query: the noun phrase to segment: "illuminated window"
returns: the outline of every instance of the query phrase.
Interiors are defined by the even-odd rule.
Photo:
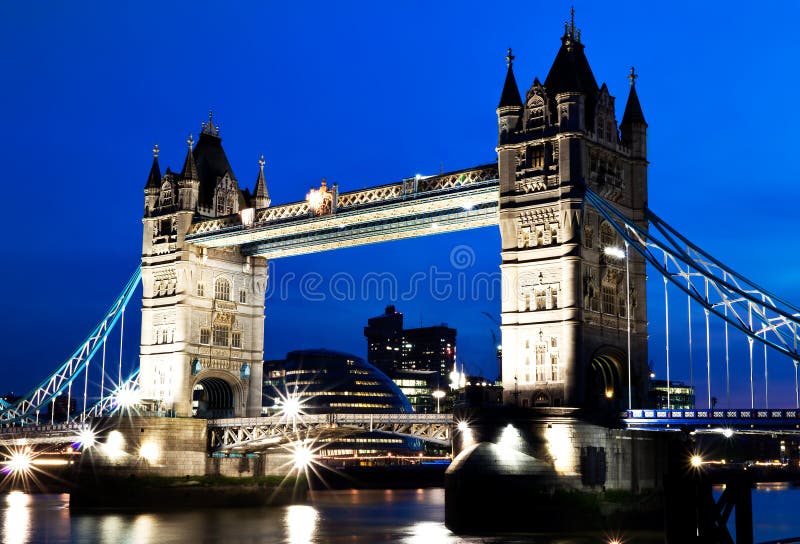
[[[236,348],[241,348],[241,332],[237,331],[235,331],[231,333],[231,347]]]
[[[539,146],[530,148],[530,167],[534,169],[539,169],[543,168],[544,164],[544,150],[543,146]]]
[[[223,347],[229,345],[230,329],[229,325],[215,324],[212,329],[213,335],[213,345]]]
[[[204,327],[200,329],[200,344],[202,344],[206,345],[210,343],[210,329],[206,327]]]
[[[558,307],[558,300],[557,289],[548,286],[546,292],[546,309],[554,309]]]
[[[602,288],[602,312],[604,313],[613,315],[616,311],[617,291],[615,286],[603,283]]]
[[[606,221],[601,225],[600,232],[600,243],[602,249],[610,247],[614,247],[616,242],[616,238],[612,228]]]
[[[246,303],[246,291],[244,290],[240,290],[239,295],[239,302],[242,303]]]
[[[230,283],[224,278],[218,278],[215,283],[215,299],[219,300],[230,301]]]
[[[551,381],[560,381],[560,375],[558,361],[558,354],[551,354],[550,358],[551,368]]]
[[[547,351],[547,347],[543,344],[536,345],[536,357],[535,361],[536,365],[535,369],[536,373],[536,382],[543,382],[547,380],[545,361]]]
[[[173,205],[173,191],[171,183],[165,182],[161,188],[160,196],[159,200],[161,205]]]
[[[202,282],[198,282],[196,291],[197,295],[197,296],[202,297],[204,296],[204,285]]]
[[[547,308],[547,300],[546,291],[541,288],[537,288],[535,292],[535,310],[543,310]]]

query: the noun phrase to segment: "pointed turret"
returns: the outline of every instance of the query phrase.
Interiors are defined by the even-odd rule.
[[[523,107],[513,70],[513,61],[515,58],[510,47],[506,56],[507,66],[507,73],[499,104],[496,111],[498,118],[499,141],[502,142],[506,140],[509,133],[517,129],[520,119],[522,115]]]
[[[257,208],[264,208],[269,207],[271,200],[266,186],[264,170],[265,164],[263,153],[259,160],[259,166],[260,168],[255,187],[252,200],[253,202],[253,207]]]
[[[155,144],[152,151],[153,153],[153,161],[144,190],[145,196],[145,215],[148,216],[152,213],[157,203],[161,185],[161,174],[158,159],[159,151],[158,144]]]
[[[514,74],[513,69],[513,61],[516,57],[512,55],[512,50],[510,47],[506,58],[507,62],[507,73],[499,104],[498,109],[509,107],[522,107],[522,102]]]
[[[182,180],[189,180],[198,181],[199,179],[195,162],[193,155],[193,146],[194,142],[192,134],[190,134],[186,142],[188,146],[188,149],[181,175]]]
[[[646,158],[646,138],[647,124],[644,117],[636,89],[635,82],[638,77],[633,66],[631,67],[629,76],[630,86],[630,90],[628,98],[620,127],[622,139],[623,143],[629,147],[631,151],[631,156],[639,158]]]
[[[199,177],[193,153],[193,147],[194,141],[191,133],[186,141],[188,148],[183,168],[178,181],[179,191],[179,207],[183,210],[188,210],[195,211],[197,203],[199,188]]]
[[[622,119],[621,126],[635,124],[639,124],[647,126],[636,90],[635,81],[639,76],[635,73],[635,68],[631,67],[629,78],[630,82],[630,91]]]
[[[594,126],[596,102],[599,89],[592,71],[584,52],[584,46],[581,42],[581,31],[575,27],[574,10],[572,8],[570,21],[565,23],[565,32],[561,39],[562,44],[545,80],[544,85],[550,98],[551,114],[555,116],[555,108],[564,111],[558,105],[562,103],[570,110],[566,120],[560,113],[558,118],[563,130],[580,130]],[[572,95],[559,102],[557,98],[560,95]]]
[[[153,150],[153,161],[146,185],[144,190],[153,189],[157,190],[160,189],[161,181],[161,174],[159,164],[158,162],[159,148],[158,144],[155,144]]]

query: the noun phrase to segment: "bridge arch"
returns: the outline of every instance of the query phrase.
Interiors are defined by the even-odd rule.
[[[591,409],[620,411],[625,405],[624,398],[627,387],[627,376],[623,369],[623,362],[626,358],[626,354],[619,349],[611,346],[603,346],[595,351],[592,355],[587,366],[584,406]]]
[[[245,392],[240,380],[234,379],[225,372],[215,371],[207,371],[198,375],[192,384],[192,416],[200,418],[210,418],[233,417],[240,414]]]

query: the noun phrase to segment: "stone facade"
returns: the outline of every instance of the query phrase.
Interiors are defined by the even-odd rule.
[[[499,135],[497,151],[500,188],[501,267],[505,294],[502,301],[503,386],[506,401],[523,406],[567,406],[614,411],[628,406],[627,331],[627,299],[630,295],[630,336],[632,404],[640,407],[645,395],[648,369],[644,259],[630,251],[626,286],[626,258],[611,258],[603,252],[605,248],[625,249],[623,239],[585,201],[583,188],[588,187],[610,201],[629,218],[646,228],[644,213],[647,201],[646,126],[631,77],[631,92],[622,125],[617,126],[614,100],[605,84],[597,86],[574,26],[568,26],[560,50],[543,85],[537,78],[522,101],[516,83],[509,50],[507,79],[497,111]]]
[[[248,206],[269,205],[263,175],[263,159],[254,197],[240,190],[223,150],[217,129],[209,119],[194,150],[191,138],[183,170],[179,175],[168,170],[162,177],[158,163],[158,148],[154,150],[154,161],[145,191],[145,209],[142,254],[142,321],[140,351],[140,387],[145,405],[152,410],[183,416],[255,416],[260,414],[263,355],[264,298],[267,279],[266,259],[243,255],[239,248],[209,248],[187,243],[186,236],[196,220],[212,217],[233,217],[241,225],[239,214]]]

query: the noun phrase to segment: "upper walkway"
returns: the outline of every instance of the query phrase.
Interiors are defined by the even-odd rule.
[[[255,210],[252,222],[238,214],[194,223],[186,239],[191,243],[207,247],[241,246],[245,254],[275,258],[379,242],[482,227],[498,224],[498,192],[499,186],[496,163],[428,177],[418,176],[395,183],[340,194],[335,190],[324,193],[324,207],[314,208],[314,202],[304,201]]]

